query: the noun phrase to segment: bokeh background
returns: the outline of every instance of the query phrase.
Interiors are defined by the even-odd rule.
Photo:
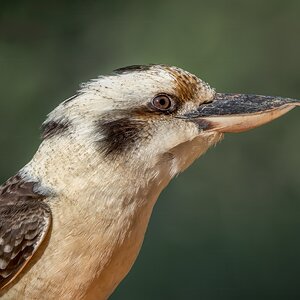
[[[299,73],[300,67],[300,0],[272,1],[197,0],[193,1],[171,0],[157,1],[29,1],[0,1],[0,180],[4,181],[30,160],[39,143],[39,128],[47,113],[61,101],[74,94],[80,83],[119,67],[132,64],[161,63],[180,66],[198,75],[220,91],[300,97]],[[141,253],[131,272],[110,299],[150,300],[155,299],[203,299],[207,300],[244,299],[300,299],[300,138],[300,110],[295,110],[271,124],[244,134],[230,135],[219,145],[211,150],[187,171],[174,180],[160,198],[155,208]]]

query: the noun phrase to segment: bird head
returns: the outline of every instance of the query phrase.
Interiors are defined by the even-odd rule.
[[[192,163],[195,159],[223,137],[224,133],[245,131],[266,123],[284,114],[299,104],[297,100],[275,97],[252,95],[218,93],[206,83],[190,73],[176,67],[171,67],[163,65],[150,65],[148,66],[132,66],[119,69],[112,75],[100,77],[83,85],[77,94],[64,102],[50,114],[43,126],[44,130],[43,136],[45,140],[49,140],[66,135],[78,140],[101,153],[101,159],[113,162],[120,161],[124,164],[128,162],[132,165],[144,164],[150,167],[167,162],[171,177],[180,172]]]

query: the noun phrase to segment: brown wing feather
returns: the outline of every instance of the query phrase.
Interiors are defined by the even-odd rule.
[[[40,200],[46,197],[34,191],[34,187],[37,183],[24,181],[17,175],[6,182],[0,189],[0,290],[16,277],[28,262],[47,234],[51,221],[51,212],[49,206]]]

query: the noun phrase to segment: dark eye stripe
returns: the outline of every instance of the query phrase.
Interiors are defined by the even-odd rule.
[[[124,152],[129,150],[133,148],[140,136],[141,131],[146,124],[145,122],[133,120],[127,117],[126,117],[115,120],[109,121],[99,121],[97,128],[98,132],[100,132],[103,137],[99,143],[103,152],[107,155],[116,155]]]

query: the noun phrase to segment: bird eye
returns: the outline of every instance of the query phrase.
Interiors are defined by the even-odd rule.
[[[170,109],[172,106],[172,102],[169,96],[167,95],[157,95],[152,101],[152,105],[157,109],[162,111],[166,111]]]

